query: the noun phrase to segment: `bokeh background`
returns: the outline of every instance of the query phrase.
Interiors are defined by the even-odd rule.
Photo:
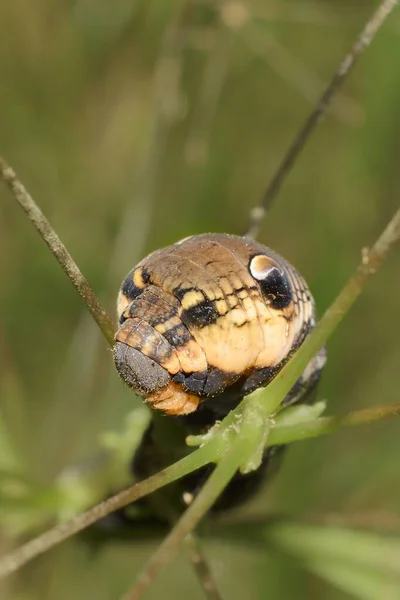
[[[0,3],[0,149],[36,199],[110,312],[123,276],[145,253],[194,233],[213,231],[244,233],[250,208],[257,202],[295,134],[376,3],[339,1],[139,0],[16,0]],[[0,518],[2,527],[1,550],[5,553],[42,528],[58,501],[52,485],[68,466],[88,461],[99,453],[99,438],[107,430],[122,430],[126,415],[141,403],[120,383],[107,349],[76,293],[7,190],[0,188],[0,391],[1,403]],[[400,181],[400,14],[395,12],[359,64],[306,148],[263,225],[259,239],[292,261],[308,280],[322,314],[360,260],[361,248],[373,242],[398,205]],[[400,508],[400,422],[393,420],[293,445],[276,480],[247,508],[248,514],[318,515],[336,513],[392,515]],[[329,360],[318,395],[328,400],[330,414],[399,400],[399,341],[400,253],[396,249],[329,342]],[[116,599],[126,590],[155,543],[111,541],[97,549],[77,537],[43,556],[0,587],[1,598],[10,600]],[[214,541],[205,548],[224,598],[324,598],[335,600],[367,596],[324,581],[284,556]],[[152,587],[147,598],[204,597],[183,554]]]

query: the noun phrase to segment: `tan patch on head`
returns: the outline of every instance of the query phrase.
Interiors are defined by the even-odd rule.
[[[179,360],[177,354],[174,350],[169,358],[163,360],[157,361],[160,365],[161,366],[168,371],[171,375],[175,375],[176,373],[180,372],[181,368]]]
[[[231,272],[229,276],[229,280],[232,286],[233,290],[235,290],[240,289],[243,285],[243,283],[241,279],[233,272]]]
[[[201,302],[204,301],[205,298],[203,293],[197,290],[192,289],[187,292],[186,292],[181,301],[181,305],[184,310],[187,310]]]
[[[240,290],[237,294],[238,298],[242,300],[248,297],[249,293],[247,289],[242,289],[244,290]]]
[[[219,284],[224,294],[228,295],[235,291],[232,285],[232,284],[227,277],[220,277],[219,280]]]
[[[290,313],[292,309],[281,311],[272,310],[255,294],[244,299],[242,307],[231,310],[225,316],[218,319],[217,323],[208,326],[198,331],[193,331],[193,335],[207,357],[208,364],[223,371],[240,374],[254,367],[273,367],[280,363],[290,351],[302,322],[298,319],[295,324],[287,320],[285,313]]]
[[[292,347],[295,338],[294,333],[294,328],[286,320],[283,316],[276,315],[269,320],[263,327],[263,332],[264,340],[262,349],[255,364],[256,367],[275,366],[281,362],[289,353]]]
[[[134,271],[133,276],[133,283],[139,288],[145,289],[146,285],[147,285],[143,278],[143,275],[142,268],[139,268]]]
[[[146,402],[150,404],[153,409],[164,411],[167,415],[184,415],[194,412],[197,408],[200,401],[199,397],[184,392],[181,386],[174,382],[172,382],[161,390],[147,397]]]
[[[228,304],[225,299],[220,299],[222,300],[218,300],[215,302],[215,306],[219,314],[222,316],[227,315],[225,314],[229,311],[229,307]]]
[[[225,327],[218,323],[213,324],[194,333],[196,339],[206,354],[209,366],[215,367],[222,371],[236,373],[240,374],[252,366],[259,351],[260,345],[262,338],[258,324],[251,322],[240,328],[234,327],[225,321]]]
[[[234,308],[235,307],[239,304],[239,300],[237,296],[232,294],[227,297],[227,301],[229,305],[230,308]]]
[[[203,351],[197,342],[193,339],[183,346],[176,349],[176,353],[181,366],[181,370],[185,373],[202,372],[207,370],[208,365],[206,357]]]
[[[235,326],[240,327],[247,321],[246,311],[242,308],[236,308],[232,310],[226,315],[227,320]]]

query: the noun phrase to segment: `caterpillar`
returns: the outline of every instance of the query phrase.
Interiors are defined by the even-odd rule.
[[[115,337],[114,359],[117,370],[123,380],[157,412],[161,411],[178,422],[183,441],[185,434],[205,431],[237,405],[243,397],[258,388],[267,386],[306,338],[316,323],[315,303],[304,279],[292,265],[273,250],[248,238],[227,234],[213,234],[195,235],[152,253],[131,270],[123,282],[117,300],[119,327]],[[229,508],[243,501],[258,488],[279,450],[275,447],[266,450],[260,470],[247,475],[237,474],[213,508]],[[146,477],[167,464],[169,459],[165,450],[157,447],[154,425],[152,421],[134,458],[132,468],[135,476]],[[326,358],[324,348],[312,360],[284,400],[284,404],[308,401],[320,377]],[[183,498],[192,498],[210,471],[207,467],[181,480]]]

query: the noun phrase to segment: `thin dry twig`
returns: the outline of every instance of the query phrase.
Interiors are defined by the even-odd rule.
[[[222,598],[203,552],[198,538],[193,534],[189,534],[186,538],[186,546],[189,551],[189,555],[191,563],[199,581],[206,598],[209,600],[222,600]]]
[[[250,221],[246,235],[253,238],[257,237],[262,222],[272,202],[278,193],[284,181],[293,167],[305,144],[315,128],[327,111],[334,97],[351,71],[357,59],[370,44],[378,31],[397,4],[399,0],[383,0],[372,16],[368,21],[351,49],[339,66],[332,79],[323,93],[318,103],[298,133],[283,160],[279,166],[259,204],[253,208],[250,214]]]
[[[302,423],[273,428],[270,434],[270,443],[273,445],[280,445],[311,438],[332,433],[345,427],[369,424],[400,415],[400,403],[393,403],[350,412],[342,417],[321,417],[307,423]]]
[[[156,198],[159,191],[160,178],[169,132],[176,116],[181,94],[181,74],[183,66],[182,43],[190,15],[189,6],[190,2],[186,0],[184,4],[178,8],[167,27],[162,38],[160,50],[154,72],[154,111],[148,145],[143,162],[139,170],[138,182],[133,182],[131,192],[120,220],[119,231],[115,237],[114,246],[106,273],[107,289],[116,289],[125,273],[139,260],[150,229]],[[68,455],[68,450],[72,450],[80,428],[87,427],[85,410],[92,411],[93,407],[90,398],[94,399],[96,406],[101,406],[102,395],[107,394],[107,385],[104,378],[109,376],[109,369],[101,368],[100,360],[107,360],[108,367],[113,367],[102,351],[96,329],[88,328],[89,315],[85,312],[75,331],[63,370],[52,409],[53,415],[49,415],[49,422],[65,422],[65,397],[76,406],[80,405],[80,411],[69,410],[70,418],[74,419],[79,412],[79,421],[74,425],[75,436],[70,435],[71,427],[52,427],[53,443],[49,445],[54,449],[59,448],[58,457],[56,449],[52,456],[53,464],[59,465],[61,456],[65,465]],[[64,384],[70,379],[73,372],[72,394],[70,385]],[[114,60],[121,59],[118,52]],[[82,350],[76,353],[76,345]],[[85,364],[81,365],[83,355]]]
[[[257,55],[265,60],[268,65],[277,75],[294,88],[300,95],[314,106],[320,92],[326,85],[310,68],[271,35],[253,25],[243,29],[242,37],[247,46]],[[331,114],[348,125],[359,126],[364,118],[364,112],[362,106],[355,100],[342,92],[337,92],[335,100],[331,108]]]
[[[139,493],[139,487],[132,493],[133,488],[123,492],[70,521],[52,529],[33,540],[12,554],[3,558],[0,564],[0,576],[4,576],[16,570],[31,559],[78,532],[115,510],[161,486],[160,473],[144,482]],[[0,161],[0,175],[5,181],[40,233],[83,298],[87,303],[86,296],[81,292],[79,283],[83,280],[91,293],[86,281],[47,221],[17,178],[14,172],[5,162]],[[378,26],[374,20],[374,26],[363,39],[363,48],[368,44],[384,19],[397,2],[382,2],[381,8],[376,14],[380,19]],[[174,536],[174,529],[167,539],[169,544],[164,545],[164,550],[172,549],[176,551],[179,542],[190,530],[193,525],[187,517],[181,525],[179,537]],[[400,211],[387,229],[392,235],[391,243],[386,239],[385,245],[376,249],[385,255],[395,238],[399,236],[400,230]],[[369,254],[365,254],[368,269],[372,272],[375,266]],[[200,458],[198,466],[185,471],[181,467],[179,477],[201,465]],[[350,56],[350,66],[346,65],[345,75],[351,67],[356,56]],[[76,269],[79,275],[75,282],[73,275]],[[174,468],[178,474],[177,463],[163,473]],[[196,518],[201,518],[198,507]],[[165,562],[161,561],[158,566],[165,566]],[[104,330],[99,323],[101,329],[106,336]],[[54,246],[54,238],[57,243]],[[65,262],[65,256],[69,259]]]
[[[25,212],[32,223],[55,257],[71,282],[88,308],[90,312],[110,346],[114,344],[114,325],[102,306],[75,262],[58,236],[50,224],[13,170],[1,156],[0,158],[0,177],[6,184],[11,191],[16,200]]]

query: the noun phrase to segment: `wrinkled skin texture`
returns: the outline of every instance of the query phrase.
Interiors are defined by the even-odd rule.
[[[136,477],[145,478],[174,461],[179,447],[184,451],[186,434],[203,432],[237,405],[243,397],[255,389],[267,385],[304,340],[315,325],[315,308],[313,299],[304,280],[294,267],[272,250],[252,240],[225,234],[205,234],[191,237],[149,255],[130,272],[122,284],[118,298],[118,316],[120,324],[116,337],[114,356],[117,369],[124,381],[152,407],[174,417],[177,425],[173,452],[159,442],[156,421],[151,423],[133,460],[132,469]],[[247,475],[236,474],[214,506],[213,511],[234,507],[250,497],[276,468],[283,448],[266,449],[261,467],[256,471]],[[318,381],[325,362],[325,350],[321,350],[312,360],[285,399],[284,404],[309,401]],[[199,490],[212,469],[212,464],[184,478],[177,484],[181,499],[193,498]]]
[[[315,323],[314,303],[303,277],[287,262],[271,250],[251,240],[223,233],[194,236],[151,254],[129,273],[121,288],[118,300],[118,317],[120,322],[114,356],[118,371],[124,380],[153,407],[172,415],[184,415],[196,411],[201,403],[218,405],[225,402],[228,408],[240,398],[270,381],[304,339]]]

